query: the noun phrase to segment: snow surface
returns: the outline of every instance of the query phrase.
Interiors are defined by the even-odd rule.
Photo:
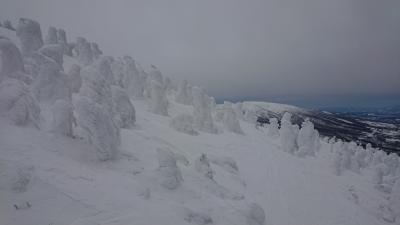
[[[196,135],[189,135],[171,125],[171,119],[183,114],[193,115],[193,106],[175,102],[176,90],[166,95],[168,102],[168,116],[148,112],[148,99],[130,97],[135,110],[135,123],[131,129],[120,129],[121,142],[113,160],[101,161],[96,157],[96,146],[78,137],[68,137],[32,127],[22,127],[11,124],[6,117],[0,117],[0,224],[9,225],[47,224],[62,225],[95,225],[199,224],[243,225],[247,224],[300,225],[324,224],[329,225],[374,225],[395,223],[394,215],[399,215],[399,179],[394,182],[392,194],[377,185],[373,175],[377,170],[372,167],[361,167],[360,171],[343,170],[339,176],[334,173],[333,163],[336,156],[341,160],[344,155],[335,155],[343,146],[337,142],[320,139],[320,150],[315,152],[314,156],[300,157],[282,150],[282,138],[269,134],[268,128],[258,127],[250,120],[237,120],[244,134],[223,130],[224,124],[215,120],[211,128],[218,128],[218,133],[196,130]],[[243,109],[256,109],[260,107],[278,112],[289,111],[295,114],[300,108],[272,103],[243,102]],[[63,67],[66,72],[75,64],[79,64],[78,59],[64,55]],[[209,113],[211,106],[202,92],[197,101],[207,106],[207,119],[211,120]],[[0,35],[9,37],[19,47],[18,41],[9,30],[0,27]],[[374,155],[377,165],[383,165],[383,161],[393,159],[379,153]],[[107,136],[107,123],[96,122],[102,135]],[[159,79],[158,72],[153,72],[154,79]],[[107,137],[99,136],[97,142]],[[47,114],[41,113],[45,120]],[[83,102],[82,107],[89,104]]]

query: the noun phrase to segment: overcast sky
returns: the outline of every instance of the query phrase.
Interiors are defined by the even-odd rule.
[[[193,84],[202,86],[211,94],[218,98],[247,96],[261,98],[265,96],[296,94],[400,94],[400,0],[223,0],[91,0],[0,0],[0,19],[10,19],[15,25],[18,17],[26,17],[34,19],[41,23],[43,34],[49,25],[66,29],[68,38],[74,40],[76,36],[85,36],[88,40],[98,42],[103,51],[110,55],[117,56],[128,54],[144,65],[153,64],[159,67],[163,74],[177,80],[186,79]]]

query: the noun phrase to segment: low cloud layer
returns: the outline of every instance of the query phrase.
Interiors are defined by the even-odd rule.
[[[11,19],[15,24],[18,17],[29,17],[41,22],[43,32],[51,25],[65,28],[69,37],[83,36],[98,43],[105,52],[115,56],[129,54],[143,64],[156,64],[164,74],[175,79],[186,79],[195,84],[205,87],[207,91],[218,98],[246,96],[261,98],[265,96],[296,94],[400,94],[400,1],[352,0],[253,0],[249,1],[231,0],[205,0],[201,1],[185,0],[158,1],[152,0],[139,0],[135,1],[121,0],[110,1],[106,0],[89,1],[75,0],[62,1],[56,0],[2,0],[0,4],[0,20]]]

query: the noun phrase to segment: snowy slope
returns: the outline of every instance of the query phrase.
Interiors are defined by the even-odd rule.
[[[361,224],[365,225],[388,224],[387,207],[390,193],[377,188],[371,177],[375,170],[371,167],[364,168],[358,173],[346,170],[339,176],[334,174],[332,144],[321,139],[321,149],[312,157],[298,157],[282,150],[280,138],[267,136],[267,128],[256,127],[252,121],[238,120],[244,134],[229,132],[224,126],[223,120],[214,122],[218,133],[199,132],[195,136],[173,130],[170,125],[171,118],[183,113],[193,114],[193,106],[175,102],[176,91],[172,90],[168,95],[168,116],[150,113],[146,98],[130,98],[136,110],[136,123],[131,129],[121,129],[121,144],[115,160],[99,161],[96,156],[96,149],[81,137],[68,137],[51,133],[46,130],[13,125],[4,117],[0,117],[0,224],[11,225],[37,224],[72,225],[101,225],[194,224],[219,224],[233,225],[256,224],[292,225],[329,224]],[[168,189],[159,184],[165,179],[160,172],[159,149],[168,149],[173,153],[182,176],[181,185],[174,189]],[[205,176],[197,167],[196,163],[202,154],[206,154],[214,179]],[[295,112],[300,108],[268,103],[256,103],[276,113],[289,109]],[[64,70],[79,62],[73,57],[64,56]],[[41,103],[42,116],[46,118],[46,104]],[[14,35],[0,27],[2,36]],[[254,107],[255,104],[245,103],[243,108]],[[265,211],[265,223],[262,218]]]

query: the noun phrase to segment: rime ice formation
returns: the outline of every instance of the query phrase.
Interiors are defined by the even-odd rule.
[[[84,66],[91,64],[93,61],[93,54],[90,43],[84,38],[82,37],[78,37],[76,41],[75,50],[77,54],[77,58],[80,64]]]
[[[57,44],[58,42],[57,29],[54,27],[49,27],[48,30],[48,32],[45,38],[45,44]]]
[[[273,138],[279,137],[279,129],[278,120],[275,118],[270,118],[268,127],[267,128],[267,135],[271,137],[275,137]]]
[[[193,87],[192,90],[193,99],[194,113],[193,111],[194,117],[195,125],[199,130],[211,133],[215,133],[218,131],[217,130],[213,122],[213,119],[211,113],[211,103],[210,99],[204,92],[201,88],[197,87]]]
[[[38,69],[38,74],[33,83],[32,84],[32,90],[37,99],[41,102],[53,102],[58,99],[64,99],[70,97],[70,92],[68,84],[68,79],[67,75],[61,72],[61,66],[52,59],[40,53],[35,53],[31,55],[35,65]]]
[[[52,114],[52,119],[49,130],[54,133],[70,137],[73,137],[73,125],[74,121],[73,112],[73,107],[71,102],[70,99],[59,99],[51,106]]]
[[[94,59],[98,59],[103,53],[99,48],[98,44],[93,42],[91,43],[90,44],[90,45],[93,56]]]
[[[16,77],[18,76],[18,72],[20,72],[24,71],[24,67],[21,54],[20,53],[18,48],[11,41],[4,38],[0,38],[0,81],[7,77]]]
[[[0,114],[6,117],[11,120],[15,124],[21,126],[26,126],[30,125],[39,128],[40,120],[40,109],[39,105],[35,99],[30,92],[28,87],[21,81],[10,78],[10,79],[3,80],[0,84]]]
[[[222,117],[221,121],[224,126],[225,129],[232,132],[240,134],[245,134],[240,126],[239,120],[238,120],[235,112],[233,108],[231,103],[224,103],[223,108]]]
[[[7,20],[3,21],[3,26],[6,28],[10,30],[15,31],[15,29],[12,24],[11,21]]]
[[[149,108],[150,112],[161,115],[167,116],[168,114],[168,101],[166,97],[165,90],[161,84],[155,80],[151,80],[150,87],[150,91]]]
[[[75,95],[73,99],[73,103],[75,108],[75,115],[77,122],[78,126],[81,128],[83,132],[82,136],[88,140],[95,148],[98,159],[103,161],[108,160],[114,159],[117,155],[120,144],[120,133],[118,128],[114,123],[112,115],[110,115],[106,108],[99,104],[84,96]]]
[[[39,51],[40,53],[52,59],[59,64],[60,67],[62,67],[63,63],[63,55],[64,53],[63,46],[58,44],[47,44],[40,48]]]
[[[280,135],[281,144],[283,151],[291,153],[293,153],[297,151],[296,134],[292,125],[291,120],[292,115],[290,113],[286,112],[283,116],[281,120]]]
[[[120,128],[131,128],[134,124],[136,119],[135,118],[135,109],[125,91],[121,88],[114,85],[111,88],[112,96],[114,107],[114,111],[116,115],[115,118],[116,123],[117,123]]]
[[[163,149],[159,148],[157,150],[157,155],[159,166],[158,170],[159,174],[160,184],[164,187],[172,190],[178,188],[183,180],[181,173],[181,172],[178,167],[176,161],[176,157],[175,157],[173,152],[167,148]]]
[[[80,74],[81,68],[81,67],[75,64],[73,64],[70,68],[67,74],[69,82],[68,82],[71,93],[78,93],[82,85],[82,78]]]
[[[183,80],[179,86],[178,88],[178,92],[175,99],[176,102],[180,102],[179,103],[188,105],[192,103],[193,99],[191,91],[188,85],[188,84],[187,80]]]
[[[33,20],[22,18],[19,21],[16,33],[20,40],[21,46],[21,50],[23,55],[29,55],[31,54],[43,46],[43,42],[41,29],[39,23]]]
[[[317,142],[319,142],[319,136],[314,127],[313,123],[307,119],[303,122],[301,129],[300,129],[297,137],[298,151],[295,153],[299,156],[304,156],[309,155],[314,156],[319,147]]]
[[[58,29],[57,32],[57,43],[63,46],[64,54],[69,56],[72,57],[72,49],[71,45],[67,42],[67,38],[65,30],[61,29]]]

